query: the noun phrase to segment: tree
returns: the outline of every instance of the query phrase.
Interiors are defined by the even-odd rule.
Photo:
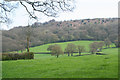
[[[30,26],[29,24],[28,26],[23,29],[26,31],[24,31],[26,35],[27,43],[27,52],[31,51],[29,50],[30,44],[30,36],[32,35],[33,31],[31,27]]]
[[[96,51],[99,51],[97,50],[101,51],[103,46],[104,46],[104,42],[94,42],[89,45],[90,47],[90,51],[93,55]]]
[[[100,49],[101,52],[104,45],[104,42],[98,42],[98,44],[97,44],[99,49]]]
[[[47,50],[51,51],[51,55],[54,55],[58,58],[60,54],[64,54],[64,53],[59,45],[55,44],[56,45],[50,45]]]
[[[74,43],[69,43],[65,49],[65,52],[68,53],[68,57],[71,53],[71,56],[73,56],[73,54],[76,50],[76,45],[72,44]]]
[[[90,51],[93,55],[97,50],[98,48],[97,43],[98,42],[94,42],[89,45],[90,47]]]
[[[78,47],[79,57],[84,50],[85,52],[85,47],[80,45],[79,46],[78,44],[77,49]]]
[[[55,45],[49,45],[47,49],[49,51],[51,51],[54,46]]]
[[[104,41],[106,48],[109,48],[112,42],[108,39],[110,38],[106,38]]]

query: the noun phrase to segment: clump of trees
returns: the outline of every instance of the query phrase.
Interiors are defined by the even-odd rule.
[[[73,56],[73,53],[78,52],[80,57],[81,53],[85,51],[85,47],[80,45],[76,45],[72,43],[68,43],[70,44],[67,44],[66,49],[65,47],[64,53],[61,47],[57,44],[53,45],[49,45],[47,49],[49,51],[51,51],[51,55],[55,55],[58,59],[59,55],[64,55],[62,54],[67,53],[69,57],[70,55]]]
[[[76,50],[76,45],[72,43],[69,43],[65,49],[65,51],[68,55],[69,57],[71,53],[71,56],[73,56],[73,54],[77,49]]]
[[[100,51],[102,51],[103,45],[104,47],[104,42],[94,42],[89,45],[90,47],[90,52],[93,54],[95,54],[95,52]]]
[[[61,54],[67,53],[69,57],[70,55],[73,56],[73,53],[75,53],[78,52],[80,57],[82,52],[85,52],[86,50],[85,50],[85,47],[81,45],[76,45],[72,43],[68,43],[65,49],[64,52],[62,51],[61,47],[59,45],[56,44],[55,45],[51,45],[47,48],[48,51],[51,51],[51,55],[55,55],[58,58],[60,54],[61,55]],[[92,54],[95,54],[96,53],[97,54],[97,52],[101,52],[103,48],[107,44],[108,45],[108,43],[109,43],[110,46],[110,40],[109,39],[106,39],[105,41],[101,41],[101,42],[94,42],[89,45],[90,48],[90,50],[89,50]],[[116,40],[116,44],[118,47],[117,40]],[[106,43],[105,42],[106,41]],[[109,42],[107,43],[107,42]]]
[[[47,50],[50,51],[51,51],[51,55],[53,55],[57,57],[58,59],[59,55],[63,55],[64,53],[61,47],[57,44],[54,45],[50,45]]]
[[[97,44],[95,43],[96,42],[92,43],[88,46],[90,46],[90,51],[93,55],[97,50],[97,46],[96,48]]]

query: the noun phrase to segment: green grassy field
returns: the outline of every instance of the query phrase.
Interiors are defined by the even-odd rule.
[[[75,53],[74,52],[74,56],[70,57],[72,56],[68,57],[67,55],[62,55],[58,58],[54,57],[56,56],[52,56],[49,54],[35,54],[35,59],[31,60],[26,60],[8,61],[3,61],[2,64],[3,68],[2,69],[3,75],[2,73],[3,78],[117,78],[118,76],[118,48],[110,48],[108,49],[104,49],[103,52],[108,55],[87,55],[91,53],[82,53],[83,56],[75,56],[79,54]],[[31,48],[31,51],[35,52],[42,51],[40,52],[46,51],[46,47],[51,44],[48,44],[38,47]],[[93,41],[76,41],[73,43],[78,44],[85,45],[87,50],[88,48],[89,50],[88,44],[92,42]],[[66,43],[57,43],[60,44],[63,49],[66,45]],[[67,43],[69,43],[68,41]]]
[[[30,48],[30,52],[50,52],[48,51],[47,50],[48,46],[50,45],[59,44],[63,50],[64,50],[68,43],[72,43],[76,45],[80,45],[85,46],[86,51],[88,52],[89,50],[89,44],[93,43],[94,42],[96,41],[69,41],[70,42],[64,42],[56,43],[52,43],[39,46],[33,47]],[[8,53],[21,53],[21,51],[16,52],[18,51],[15,51],[11,52]],[[115,47],[115,45],[113,44],[111,45],[109,46],[111,47]],[[25,53],[27,50],[24,50]],[[97,42],[101,42],[99,41],[97,41]],[[104,46],[103,48],[105,48]]]
[[[89,44],[93,43],[95,41],[69,41],[71,42],[66,42],[56,43],[52,43],[39,46],[30,48],[30,51],[33,52],[50,52],[48,51],[47,50],[48,46],[51,45],[55,44],[59,44],[62,48],[64,50],[68,43],[72,43],[76,45],[80,45],[85,46],[86,51],[89,51]],[[111,47],[114,47],[114,45],[111,45]],[[98,42],[98,41],[97,40],[97,42]]]

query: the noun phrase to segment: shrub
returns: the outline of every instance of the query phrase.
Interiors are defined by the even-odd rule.
[[[28,52],[24,53],[20,53],[22,54],[17,53],[13,54],[15,53],[4,53],[2,54],[2,58],[3,62],[5,60],[12,60],[25,59],[34,59],[34,53],[32,52]]]

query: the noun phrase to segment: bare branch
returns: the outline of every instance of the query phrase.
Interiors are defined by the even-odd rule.
[[[36,16],[33,16],[31,13],[31,11],[30,13],[26,5],[23,4],[21,0],[20,1],[21,5],[23,5],[24,6],[26,10],[32,18],[36,19]]]
[[[14,5],[12,5],[8,3],[3,1],[4,2],[0,2],[0,23],[9,23],[10,21],[10,20],[8,16],[10,12],[12,12],[13,9],[17,7]]]
[[[36,1],[28,0],[17,0],[15,1],[19,1],[21,5],[25,8],[30,17],[34,19],[38,19],[36,14],[34,13],[39,12],[45,14],[46,16],[55,17],[56,17],[59,12],[62,11],[72,11],[74,8],[74,0],[38,0],[40,1],[34,0]],[[5,19],[7,18],[7,14],[11,12],[15,7],[16,6],[8,4],[4,2],[1,3],[0,1],[0,7],[2,11],[1,13],[4,15]],[[0,19],[1,19],[4,17],[0,15]],[[7,2],[10,3],[10,1],[14,1],[15,0],[11,0]],[[32,7],[30,8],[32,9],[29,9],[28,5]],[[4,22],[5,21],[0,21],[0,22]],[[32,10],[32,12],[30,11],[31,10]],[[7,21],[6,19],[5,22]]]
[[[27,0],[28,1],[23,1],[25,2],[31,6],[33,11],[38,12],[40,12],[46,15],[47,16],[56,17],[57,14],[60,10],[65,11],[72,11],[74,9],[74,5],[69,3],[69,2],[73,3],[71,2],[75,0],[48,0],[42,1],[44,0],[38,1],[34,1],[34,2]],[[28,9],[27,6],[22,3],[22,1],[19,2],[25,7],[27,12],[28,12],[31,17],[35,19],[37,16],[34,17]]]

